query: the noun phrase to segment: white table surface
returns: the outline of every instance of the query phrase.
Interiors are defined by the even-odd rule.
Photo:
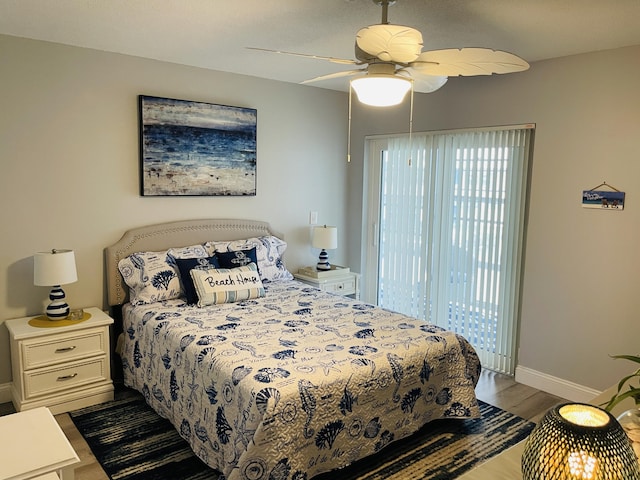
[[[19,480],[32,478],[45,475],[52,472],[61,472],[65,479],[72,478],[73,470],[69,467],[80,462],[79,458],[48,408],[42,407],[0,417],[0,480]]]

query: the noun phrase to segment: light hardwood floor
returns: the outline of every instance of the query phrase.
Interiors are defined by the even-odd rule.
[[[547,410],[558,403],[566,400],[515,382],[512,377],[489,371],[483,371],[479,382],[476,388],[477,397],[481,400],[510,412],[528,420],[537,422]],[[68,414],[60,414],[55,417],[81,460],[75,471],[75,480],[108,480],[108,476],[104,472],[70,418]],[[0,404],[0,415],[13,412],[11,404]]]

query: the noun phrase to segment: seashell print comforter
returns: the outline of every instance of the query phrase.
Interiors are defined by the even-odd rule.
[[[408,436],[433,419],[480,416],[474,391],[480,372],[479,359],[471,346],[463,337],[416,319],[336,295],[325,293],[294,280],[265,284],[266,296],[255,300],[197,308],[177,299],[141,306],[125,305],[123,312],[125,342],[122,353],[125,384],[140,391],[159,414],[170,420],[198,457],[229,480],[305,480],[323,472],[342,467],[381,450],[389,443]]]

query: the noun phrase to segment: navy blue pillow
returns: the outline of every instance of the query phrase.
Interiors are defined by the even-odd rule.
[[[187,303],[191,305],[198,303],[198,296],[190,274],[190,271],[195,268],[207,269],[212,268],[221,268],[215,255],[211,257],[193,258],[181,259],[175,258],[179,270],[181,282],[186,295]]]
[[[247,265],[250,263],[255,263],[258,267],[256,247],[250,249],[227,252],[216,252],[215,256],[220,267],[225,269],[234,268]]]

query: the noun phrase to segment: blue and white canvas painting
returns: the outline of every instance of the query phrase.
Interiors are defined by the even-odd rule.
[[[140,95],[139,100],[140,122],[141,190],[142,196],[254,196],[256,192],[257,111],[253,109]]]

